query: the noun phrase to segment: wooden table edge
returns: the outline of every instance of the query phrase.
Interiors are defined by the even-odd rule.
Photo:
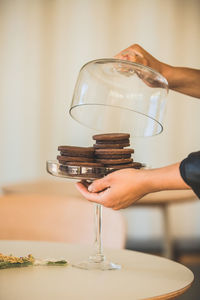
[[[153,298],[146,298],[146,300],[166,300],[171,299],[177,297],[181,295],[189,289],[192,285],[194,281],[194,278],[193,280],[190,284],[183,288],[177,291],[171,292],[164,295],[152,297]],[[144,298],[143,300],[145,300]]]

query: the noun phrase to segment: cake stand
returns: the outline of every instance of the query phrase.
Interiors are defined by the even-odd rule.
[[[167,81],[161,74],[150,68],[139,64],[117,59],[112,59],[100,59],[88,62],[81,69],[75,87],[72,101],[70,107],[69,112],[72,118],[84,126],[105,133],[130,133],[131,136],[141,136],[146,137],[156,135],[162,132],[163,128],[163,120],[166,103],[166,98],[168,91],[168,85]],[[64,177],[74,179],[92,181],[106,175],[111,171],[106,168],[97,168],[61,165],[57,162],[47,161],[47,171],[54,176]],[[95,254],[90,256],[88,260],[74,265],[85,269],[97,269],[106,270],[119,269],[120,266],[106,260],[102,252],[101,229],[102,208],[100,204],[95,204],[95,229],[96,233],[95,242]]]

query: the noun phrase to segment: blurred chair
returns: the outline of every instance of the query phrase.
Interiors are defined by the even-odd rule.
[[[57,179],[58,178],[54,178],[52,179],[42,179],[31,181],[25,182],[21,182],[14,184],[7,185],[2,187],[2,190],[3,194],[21,194],[23,193],[28,194],[32,194],[32,193],[36,194],[64,196],[70,197],[68,196],[83,198],[76,188],[75,186],[75,182],[74,181],[61,178]]]
[[[0,239],[9,240],[26,240],[49,241],[88,244],[92,245],[94,237],[94,206],[93,204],[73,196],[57,196],[33,194],[11,194],[9,195],[4,195],[0,197]],[[122,248],[125,246],[126,230],[125,222],[121,213],[110,209],[103,208],[102,231],[103,246],[111,248]]]
[[[146,207],[156,207],[160,208],[162,214],[163,224],[163,244],[164,248],[163,255],[164,256],[168,258],[173,259],[174,257],[173,240],[172,239],[170,221],[170,212],[169,212],[171,205],[180,203],[193,202],[197,200],[197,197],[192,190],[168,190],[166,191],[162,191],[155,193],[151,193],[145,196],[139,201],[137,202],[137,206]]]
[[[173,258],[173,251],[174,253],[170,224],[170,215],[169,211],[172,204],[183,203],[196,201],[197,199],[196,195],[190,190],[174,190],[172,191],[163,191],[146,195],[139,201],[135,203],[132,207],[151,207],[149,208],[158,207],[162,213],[163,225],[163,244],[164,248],[163,255],[168,258]],[[29,182],[20,183],[12,185],[8,185],[3,187],[2,188],[3,193],[7,195],[15,193],[19,194],[30,193],[37,193],[46,195],[48,194],[60,196],[70,196],[78,198],[84,200],[80,194],[76,189],[73,181],[68,181],[64,179],[59,178],[58,180],[54,178],[50,180],[45,180],[45,179]]]

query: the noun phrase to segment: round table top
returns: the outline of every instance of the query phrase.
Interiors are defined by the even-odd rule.
[[[45,299],[52,300],[56,299],[85,300],[100,300],[142,299],[170,299],[180,295],[190,287],[194,279],[193,274],[189,269],[182,265],[167,259],[134,251],[114,249],[105,249],[106,257],[114,262],[122,265],[122,269],[105,271],[95,270],[85,270],[76,268],[71,266],[38,266],[21,268],[5,269],[0,270],[0,299],[9,300],[13,299],[28,300],[41,300]],[[88,257],[91,253],[92,247],[80,245],[75,245],[60,243],[40,242],[0,241],[0,249],[3,254],[12,254],[18,256],[24,256],[30,253],[37,258],[55,258],[57,259],[64,258],[71,263],[80,261]]]

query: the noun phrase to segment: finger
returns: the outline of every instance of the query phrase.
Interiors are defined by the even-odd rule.
[[[89,192],[87,188],[80,182],[76,183],[76,186],[79,191],[83,196],[83,197],[92,202],[98,203],[102,204],[102,196],[103,192],[101,193],[93,193]]]
[[[137,44],[133,44],[133,45],[123,50],[115,56],[116,58],[121,59],[128,60],[134,62],[143,64],[144,60],[143,62],[144,57],[144,53],[146,53],[144,49],[138,45]]]
[[[75,183],[76,188],[80,191],[79,192],[83,193],[83,192],[87,191],[85,192],[88,192],[88,188],[85,184],[85,183],[81,181],[82,182],[79,182]]]
[[[128,60],[128,59],[127,55],[120,53],[114,56],[115,58],[124,60]]]
[[[88,191],[91,192],[95,193],[100,192],[110,187],[109,183],[109,179],[108,181],[107,177],[104,177],[104,178],[97,180],[95,180],[90,186],[89,184]]]
[[[141,58],[143,57],[137,55],[134,53],[128,53],[130,54],[125,54],[117,55],[116,58],[123,60],[125,60],[137,63],[143,64],[144,60],[144,58]]]
[[[130,60],[134,61],[136,58],[135,54],[133,53],[128,52],[130,51],[125,51],[125,52],[123,51],[121,52],[115,56],[115,58],[123,60]]]

